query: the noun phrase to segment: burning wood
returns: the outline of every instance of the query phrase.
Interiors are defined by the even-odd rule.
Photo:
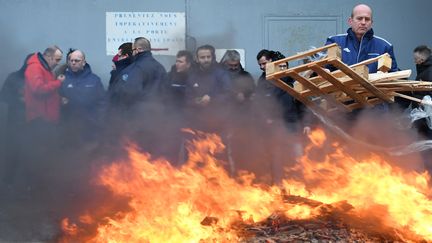
[[[273,242],[404,242],[405,240],[399,235],[395,229],[387,228],[382,226],[380,220],[372,217],[369,219],[361,218],[351,211],[354,207],[346,202],[341,202],[333,204],[325,204],[302,197],[289,195],[285,197],[285,202],[289,204],[307,204],[315,207],[315,210],[320,212],[318,216],[310,219],[292,219],[288,218],[281,212],[272,214],[267,219],[257,223],[240,221],[235,222],[231,225],[232,229],[236,231],[239,238],[239,242],[250,243]],[[202,224],[213,227],[218,223],[218,219],[214,217],[206,217],[203,222],[212,222],[209,224]]]
[[[326,222],[321,220],[307,221],[285,221],[281,227],[277,229],[275,229],[267,225],[261,225],[258,232],[252,237],[245,237],[241,242],[253,243],[264,242],[393,242],[402,241],[402,239],[395,237],[391,237],[379,235],[374,235],[366,233],[361,230],[352,228],[340,222]],[[251,228],[245,228],[246,233],[255,231],[257,227],[256,226]]]
[[[310,135],[312,143],[305,148],[305,155],[293,168],[286,168],[286,172],[293,172],[296,176],[285,178],[280,186],[263,186],[252,182],[250,174],[243,178],[231,178],[214,156],[214,152],[223,149],[220,138],[214,134],[196,133],[197,138],[192,140],[187,146],[190,151],[189,161],[180,168],[174,168],[166,161],[152,159],[149,154],[143,153],[133,146],[129,146],[129,157],[124,161],[119,161],[103,168],[98,178],[98,182],[109,189],[115,197],[128,198],[128,210],[119,210],[102,203],[99,208],[102,212],[108,208],[114,209],[102,214],[96,210],[83,209],[84,215],[79,222],[63,220],[64,234],[59,242],[281,242],[377,242],[396,241],[419,242],[423,239],[432,241],[432,201],[429,197],[432,193],[428,184],[430,176],[426,173],[406,172],[388,163],[377,155],[360,161],[345,153],[335,142],[333,151],[317,161],[308,155],[310,151],[322,147],[326,139],[323,131],[317,130]]]
[[[201,221],[201,225],[207,226],[216,225],[218,222],[218,218],[214,217],[206,216],[208,217],[206,217]]]

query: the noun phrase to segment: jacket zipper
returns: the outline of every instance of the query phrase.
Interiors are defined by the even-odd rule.
[[[360,62],[359,61],[359,58],[361,50],[362,44],[363,39],[366,33],[362,36],[359,47],[359,49],[357,57],[357,59],[356,63]]]

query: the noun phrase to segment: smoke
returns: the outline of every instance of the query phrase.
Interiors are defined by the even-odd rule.
[[[423,171],[425,169],[424,165],[425,157],[430,147],[431,140],[418,141],[424,139],[423,135],[414,127],[409,124],[409,117],[402,111],[393,104],[390,111],[384,111],[376,108],[360,110],[344,115],[338,114],[339,117],[326,117],[316,113],[314,115],[332,136],[334,140],[342,143],[354,156],[363,155],[367,156],[371,153],[375,153],[386,158],[388,162],[392,163],[397,166],[409,170]]]
[[[6,151],[2,165],[2,199],[1,204],[4,211],[0,216],[0,241],[10,241],[53,240],[60,231],[60,220],[66,217],[77,219],[85,207],[89,210],[97,208],[101,204],[110,206],[101,211],[101,218],[115,212],[128,210],[127,199],[114,197],[110,192],[95,183],[95,179],[103,166],[127,158],[126,144],[133,143],[142,151],[150,153],[153,158],[164,157],[175,166],[181,166],[188,158],[184,147],[185,141],[192,138],[189,133],[182,132],[182,128],[190,128],[218,134],[226,146],[225,151],[218,155],[225,162],[224,167],[233,177],[244,171],[255,173],[255,182],[276,184],[286,177],[295,175],[286,173],[285,168],[294,167],[308,141],[302,129],[306,125],[322,127],[329,133],[328,144],[337,141],[355,156],[368,156],[371,152],[380,154],[396,165],[409,170],[424,170],[421,155],[414,153],[403,156],[392,156],[388,152],[390,148],[405,146],[418,140],[418,134],[412,130],[400,130],[396,122],[403,113],[396,111],[384,113],[377,111],[364,110],[353,117],[340,114],[327,117],[318,117],[310,113],[305,114],[304,119],[292,124],[284,122],[282,111],[277,103],[265,104],[255,97],[248,104],[228,103],[221,103],[198,109],[180,109],[169,107],[159,101],[140,103],[130,108],[110,109],[104,120],[99,121],[99,126],[89,129],[77,120],[54,126],[39,121],[28,125],[13,123],[6,124]],[[326,154],[325,150],[314,154],[318,157]]]

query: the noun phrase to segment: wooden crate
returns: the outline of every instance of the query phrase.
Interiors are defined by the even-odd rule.
[[[349,66],[345,64],[341,61],[341,49],[336,43],[311,50],[266,64],[266,79],[287,92],[292,96],[309,107],[322,112],[328,112],[336,110],[348,112],[363,107],[371,107],[380,103],[387,102],[389,103],[394,102],[394,96],[407,96],[401,95],[397,91],[417,91],[432,90],[431,82],[424,82],[408,80],[400,80],[411,76],[411,70],[407,70],[390,73],[386,73],[391,69],[392,59],[387,53],[374,58]],[[280,69],[279,64],[302,60],[312,55],[323,51],[327,53],[325,57],[319,60],[303,64],[286,69]],[[367,65],[376,62],[377,62],[379,73],[369,74]],[[285,77],[290,77],[295,80],[294,87],[291,87],[281,79]],[[337,71],[330,72],[327,68],[330,65],[338,69]],[[311,77],[307,74],[316,74]]]

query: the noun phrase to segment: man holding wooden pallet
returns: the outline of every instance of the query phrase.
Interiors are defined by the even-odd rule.
[[[397,63],[394,54],[392,44],[386,40],[375,35],[372,26],[373,22],[372,13],[372,9],[368,6],[364,4],[359,4],[354,7],[351,15],[348,21],[350,27],[347,31],[347,33],[328,37],[326,44],[336,43],[341,47],[342,53],[342,61],[348,65],[355,64],[368,59],[376,57],[385,53],[388,53],[392,59],[392,66],[389,72],[398,71]],[[369,73],[377,73],[377,62],[368,65],[369,69]]]
[[[327,40],[326,45],[336,43],[341,47],[342,53],[342,61],[348,65],[352,65],[368,59],[376,57],[385,53],[388,53],[392,59],[392,64],[389,72],[399,71],[393,49],[393,45],[385,39],[375,35],[372,26],[373,23],[372,10],[368,5],[360,4],[354,7],[348,21],[350,27],[347,31],[347,33],[328,37]],[[368,65],[369,73],[375,73],[378,71],[377,62],[375,62]],[[380,104],[375,109],[379,111],[387,111],[389,107],[385,104]]]

